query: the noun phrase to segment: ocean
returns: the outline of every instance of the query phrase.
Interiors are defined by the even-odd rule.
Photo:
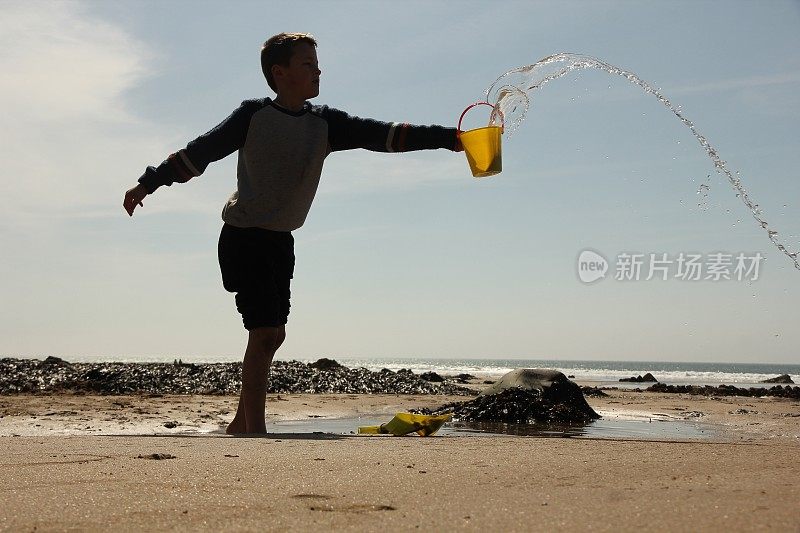
[[[559,370],[576,380],[620,384],[618,379],[651,373],[661,382],[669,384],[715,385],[724,384],[756,386],[763,380],[788,373],[796,383],[800,383],[800,364],[721,363],[585,360],[492,359],[425,359],[421,358],[395,359],[342,359],[337,360],[347,366],[362,366],[375,370],[386,368],[393,370],[408,368],[416,373],[430,371],[453,374],[462,373],[491,377],[497,377],[517,368],[550,368]]]
[[[800,384],[800,364],[685,362],[586,360],[508,359],[406,358],[358,358],[336,357],[337,362],[349,367],[364,367],[374,371],[385,368],[395,371],[406,368],[418,373],[431,371],[443,374],[467,373],[482,377],[495,378],[515,368],[549,368],[558,370],[578,381],[586,381],[619,386],[642,386],[638,384],[619,383],[619,379],[651,373],[661,382],[669,384],[759,386],[759,382],[783,374],[789,374],[795,382]],[[167,355],[161,357],[138,357],[114,358],[93,356],[64,358],[72,362],[118,361],[123,362],[171,362],[177,359],[187,362],[203,363],[241,361],[241,355],[226,357],[199,357]],[[279,357],[275,360],[295,359],[309,363],[317,359]]]

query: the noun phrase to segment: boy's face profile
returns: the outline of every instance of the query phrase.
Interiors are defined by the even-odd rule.
[[[319,95],[320,79],[321,72],[318,66],[318,61],[315,47],[309,43],[301,42],[293,45],[292,54],[288,66],[273,65],[273,75],[280,95],[291,96],[304,99],[309,99]]]

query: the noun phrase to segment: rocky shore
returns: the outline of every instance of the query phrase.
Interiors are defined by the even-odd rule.
[[[717,386],[669,385],[661,383],[657,383],[644,390],[651,392],[682,393],[709,396],[731,396],[764,397],[769,396],[787,398],[800,399],[800,386],[792,387],[788,385],[782,387],[779,385],[767,388],[752,387],[750,388],[742,388],[724,384]]]
[[[241,385],[241,363],[122,363],[118,362],[72,363],[52,357],[43,360],[0,358],[0,394],[37,393],[83,393],[116,395],[125,394],[189,394],[238,395]],[[386,369],[377,372],[362,368],[347,368],[337,363],[331,364],[326,359],[324,364],[289,361],[277,361],[272,364],[268,393],[428,394],[475,395],[475,391],[446,379],[441,382],[431,382],[405,368],[396,372]]]

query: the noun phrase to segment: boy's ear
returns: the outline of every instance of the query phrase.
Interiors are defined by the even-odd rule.
[[[277,64],[273,64],[271,68],[271,72],[274,79],[276,79],[276,80],[284,75],[284,71],[282,66]]]

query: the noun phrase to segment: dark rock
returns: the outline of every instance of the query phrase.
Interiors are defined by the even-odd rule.
[[[556,384],[573,384],[577,390],[577,385],[572,382],[562,373],[556,370],[546,369],[516,369],[505,374],[490,387],[486,388],[480,395],[488,395],[497,394],[503,390],[510,388],[534,389],[541,391]]]
[[[341,364],[334,360],[326,358],[321,358],[313,363],[309,363],[309,367],[314,368],[320,370],[331,370],[335,369],[342,368]]]
[[[420,378],[430,382],[443,382],[445,379],[441,376],[435,372],[431,371],[420,374]]]
[[[609,395],[598,387],[586,386],[581,386],[581,390],[584,396],[597,397],[606,397]]]
[[[575,375],[568,375],[567,377],[570,379],[574,379],[575,377]]]
[[[48,356],[42,363],[42,364],[47,365],[59,365],[68,366],[71,364],[70,363],[60,358],[52,356]]]
[[[779,376],[761,381],[760,383],[766,383],[787,384],[794,384],[794,382],[788,374],[784,374]]]
[[[633,382],[637,383],[650,382],[659,382],[652,374],[648,372],[643,376],[640,375],[638,376],[627,378],[623,378],[619,379],[619,382]]]
[[[485,380],[484,379],[483,384],[487,384],[490,385],[495,383],[495,381],[491,380]]]
[[[178,422],[174,421],[168,421],[163,424],[164,427],[171,429],[176,427],[179,425]]]
[[[136,458],[144,459],[163,460],[170,459],[174,459],[177,457],[171,454],[163,453],[154,453],[152,454],[144,455],[140,455]]]
[[[454,376],[454,379],[462,383],[475,379],[475,376],[472,375],[467,373],[462,373]]]

